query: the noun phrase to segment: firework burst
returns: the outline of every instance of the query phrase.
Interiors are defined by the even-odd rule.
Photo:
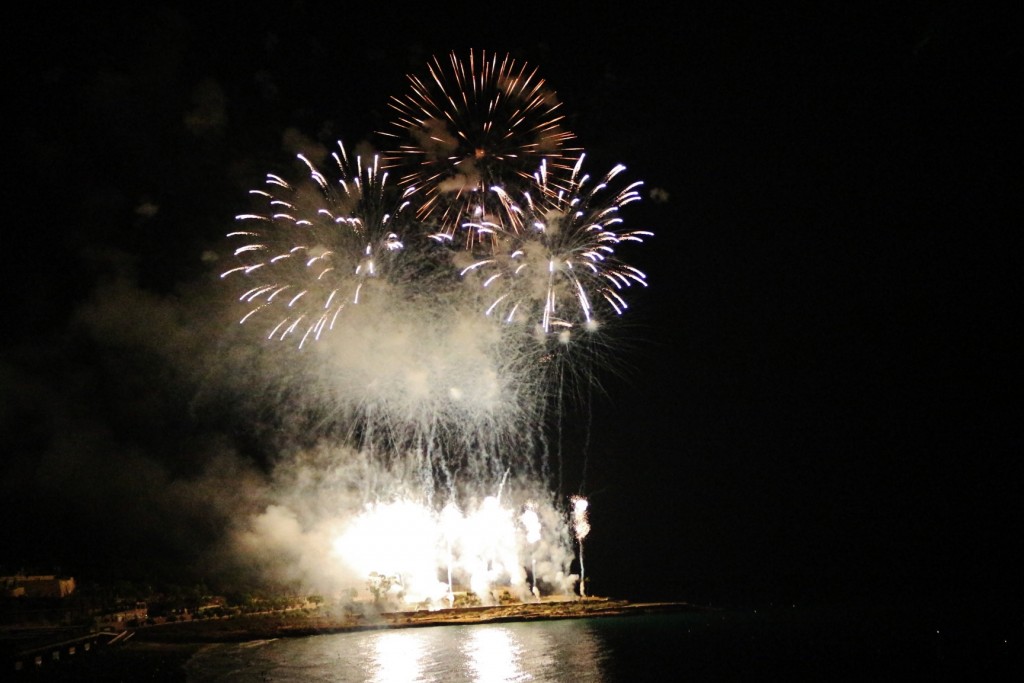
[[[597,330],[603,317],[622,314],[628,306],[623,294],[631,285],[647,286],[646,274],[621,259],[616,248],[626,243],[643,241],[652,232],[622,229],[621,207],[640,199],[639,180],[614,191],[610,186],[626,168],[618,165],[596,182],[582,172],[582,154],[566,179],[552,178],[545,161],[535,174],[533,184],[516,203],[500,186],[490,191],[500,197],[504,219],[466,222],[466,227],[481,236],[488,235],[492,248],[461,269],[461,275],[482,286],[486,314],[507,323],[528,324],[538,339],[556,338],[564,344],[575,330]]]
[[[640,199],[640,182],[628,182],[622,165],[594,179],[584,171],[583,151],[564,146],[572,140],[553,90],[529,68],[507,57],[470,52],[464,61],[455,55],[428,63],[428,77],[410,76],[411,92],[389,102],[397,117],[388,136],[396,145],[381,156],[349,155],[342,144],[330,157],[333,179],[317,168],[322,159],[298,155],[305,174],[296,183],[271,173],[264,188],[251,191],[259,208],[236,217],[239,227],[228,235],[233,263],[220,274],[242,304],[241,323],[261,326],[266,339],[286,341],[265,374],[286,389],[288,409],[303,414],[301,436],[324,441],[324,458],[297,468],[294,504],[313,533],[309,544],[321,549],[329,536],[336,561],[365,579],[396,577],[406,595],[453,603],[456,583],[485,599],[493,586],[505,584],[524,599],[545,589],[563,592],[576,581],[570,573],[573,539],[578,546],[580,594],[585,594],[582,545],[590,529],[585,498],[573,497],[571,517],[565,518],[552,485],[548,427],[560,424],[568,381],[575,375],[588,378],[608,335],[590,334],[626,311],[628,288],[647,285],[647,275],[624,260],[626,244],[643,242],[652,232],[624,229],[621,208]],[[295,528],[288,511],[271,508],[255,522],[249,541],[265,540],[261,529]],[[308,495],[302,487],[309,470],[331,485]],[[310,499],[323,500],[323,511],[306,511]],[[558,464],[557,490],[562,491],[562,466]]]
[[[511,57],[470,51],[465,61],[452,52],[446,63],[435,57],[428,65],[426,78],[409,74],[410,92],[402,97],[393,97],[389,104],[398,116],[391,126],[397,130],[382,133],[395,139],[399,146],[388,162],[407,168],[399,183],[418,196],[418,217],[439,224],[440,231],[452,236],[466,217],[486,213],[487,188],[517,178],[528,181],[543,157],[557,164],[579,151],[563,146],[575,136],[564,128],[565,122],[555,92],[526,64],[518,64]]]
[[[332,182],[304,155],[297,155],[309,173],[308,179],[294,185],[277,175],[267,174],[266,188],[250,191],[266,207],[260,212],[237,215],[241,227],[227,236],[237,244],[232,253],[239,264],[223,272],[220,277],[245,282],[239,299],[249,306],[241,320],[243,324],[253,318],[270,318],[268,339],[298,338],[300,347],[333,327],[347,307],[358,305],[373,281],[386,282],[396,257],[403,249],[403,211],[408,204],[388,182],[387,172],[381,171],[378,158],[366,159],[359,155],[350,161],[343,145],[338,142],[339,151],[331,154],[340,176]]]

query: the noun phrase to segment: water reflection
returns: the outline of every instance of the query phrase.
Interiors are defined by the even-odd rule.
[[[521,649],[521,645],[511,630],[503,627],[474,628],[470,633],[470,637],[465,643],[463,649],[469,659],[470,668],[473,673],[475,683],[492,683],[525,680],[527,677],[520,667],[519,657]]]
[[[254,647],[227,644],[207,649],[194,656],[187,667],[189,681],[344,681],[382,683],[486,683],[536,681],[575,681],[599,683],[609,680],[604,670],[607,650],[596,630],[585,619],[547,622],[431,627],[389,631],[374,631],[278,640]]]
[[[422,680],[422,661],[424,646],[423,638],[418,638],[408,632],[396,631],[378,634],[374,644],[373,683],[409,683]]]

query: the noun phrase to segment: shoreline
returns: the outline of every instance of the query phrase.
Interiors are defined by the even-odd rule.
[[[179,644],[253,641],[359,631],[437,626],[601,617],[687,611],[703,611],[707,609],[682,602],[633,602],[604,598],[579,598],[491,606],[376,613],[372,612],[312,615],[277,613],[238,616],[229,618],[169,623],[135,629],[131,643]]]
[[[219,644],[232,644],[353,632],[458,625],[466,625],[608,617],[691,611],[707,611],[712,609],[681,602],[636,602],[605,598],[582,598],[565,596],[548,598],[539,602],[448,609],[389,612],[305,612],[281,611],[151,625],[123,631],[117,642],[53,662],[47,654],[41,667],[25,660],[23,669],[15,672],[15,680],[35,679],[52,680],[136,680],[142,677],[154,681],[186,681],[186,664],[199,650]]]

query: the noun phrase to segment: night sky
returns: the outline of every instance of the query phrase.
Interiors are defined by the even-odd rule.
[[[5,208],[2,232],[4,330],[0,358],[0,568],[84,573],[201,565],[235,493],[231,484],[268,464],[251,414],[219,402],[176,350],[187,293],[211,273],[201,254],[216,247],[256,181],[293,158],[283,142],[289,130],[326,144],[367,139],[388,122],[387,98],[405,92],[407,73],[422,73],[429,57],[472,48],[511,54],[532,66],[558,93],[579,143],[598,166],[622,163],[656,195],[624,211],[629,225],[656,233],[632,258],[652,284],[633,296],[608,367],[596,369],[604,389],[569,417],[562,444],[565,486],[590,496],[593,530],[586,546],[592,594],[714,602],[879,600],[956,595],[1020,605],[1021,500],[1020,355],[1021,236],[1011,168],[1020,166],[1019,22],[973,3],[820,3],[800,10],[690,2],[670,16],[634,2],[612,9],[439,4],[434,12],[282,2],[246,4],[242,10],[157,5],[120,12],[43,9],[7,27]]]

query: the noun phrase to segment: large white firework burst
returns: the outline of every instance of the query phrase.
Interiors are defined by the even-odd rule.
[[[596,181],[582,171],[585,156],[581,156],[567,177],[553,178],[545,161],[534,175],[533,184],[516,199],[498,185],[490,189],[500,200],[501,216],[465,221],[464,228],[477,234],[473,242],[489,245],[460,270],[462,276],[482,288],[485,314],[509,324],[526,324],[539,339],[554,338],[566,343],[575,330],[597,330],[605,317],[622,314],[629,306],[623,294],[633,285],[647,286],[646,274],[625,261],[617,251],[622,244],[641,242],[653,234],[646,230],[624,230],[620,208],[640,199],[640,180],[616,190],[611,187],[626,169],[620,164]]]
[[[241,283],[239,299],[248,306],[241,323],[255,318],[269,320],[267,338],[276,339],[298,338],[300,347],[333,327],[347,307],[358,305],[366,295],[366,286],[374,280],[385,280],[396,258],[404,248],[402,213],[408,205],[381,169],[378,156],[350,158],[341,142],[331,156],[339,175],[329,180],[306,155],[297,155],[310,174],[296,185],[275,174],[268,174],[265,188],[250,191],[263,205],[263,210],[236,216],[241,227],[227,235],[234,243],[233,254],[238,264],[220,275]]]

